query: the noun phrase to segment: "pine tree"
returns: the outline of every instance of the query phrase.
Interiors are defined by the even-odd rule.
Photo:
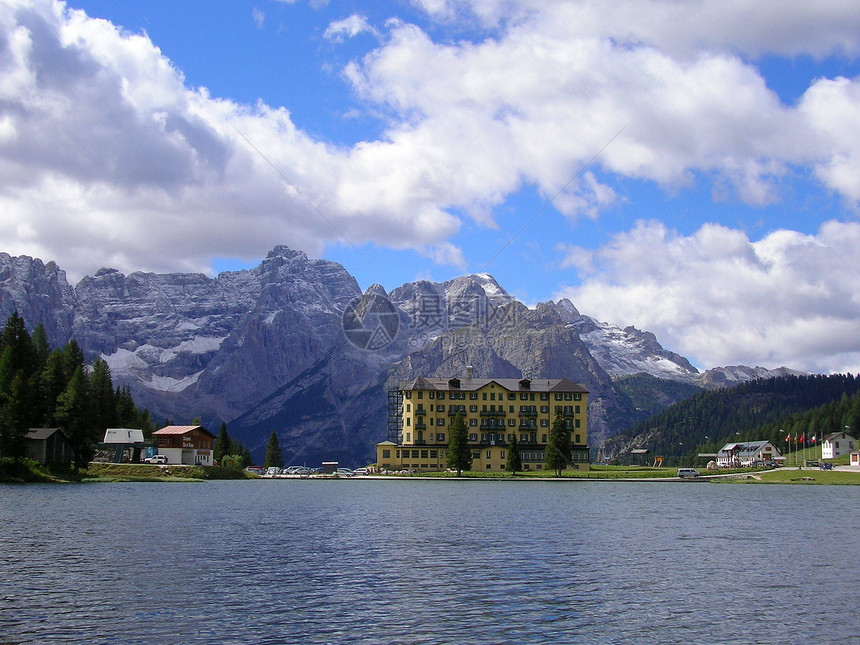
[[[103,359],[99,358],[93,363],[93,369],[88,379],[90,388],[91,405],[93,414],[92,423],[100,430],[117,426],[117,402],[108,365]]]
[[[461,476],[463,471],[471,469],[472,459],[472,452],[468,442],[468,437],[464,414],[461,410],[457,414],[451,424],[449,432],[449,440],[447,454],[447,463],[448,467],[457,470],[457,477]]]
[[[547,468],[555,471],[556,476],[560,477],[563,471],[571,461],[571,450],[570,435],[567,430],[565,420],[561,412],[558,412],[551,427],[545,453],[545,464]]]
[[[92,423],[90,406],[88,382],[82,368],[78,367],[74,373],[66,389],[58,398],[57,404],[56,417],[66,432],[71,444],[76,469],[88,463],[92,457],[96,440],[96,430]]]
[[[517,440],[516,434],[514,434],[512,439],[508,446],[506,457],[506,463],[505,470],[514,474],[523,469],[522,462]]]
[[[12,379],[0,410],[0,454],[9,457],[13,457],[16,462],[25,455],[24,439],[31,425],[32,406],[30,400],[30,390],[21,370]]]
[[[226,423],[222,422],[219,433],[214,445],[213,454],[213,458],[216,463],[220,464],[225,456],[239,454],[235,452],[230,438],[227,431]]]
[[[266,452],[264,466],[265,468],[274,467],[283,468],[284,464],[276,433],[273,431],[270,437]]]

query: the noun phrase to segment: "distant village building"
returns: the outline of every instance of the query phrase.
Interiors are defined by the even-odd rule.
[[[570,469],[589,470],[589,453],[587,445],[587,389],[565,378],[522,378],[474,378],[470,367],[464,378],[420,377],[408,382],[402,382],[396,392],[390,395],[389,440],[377,444],[377,467],[382,470],[443,471],[447,469],[447,452],[450,425],[459,412],[463,412],[473,458],[472,470],[489,471],[504,471],[508,445],[516,436],[524,471],[543,469],[546,447],[551,426],[557,415],[561,415],[569,432],[572,454]]]
[[[852,436],[844,432],[836,432],[825,436],[822,443],[822,459],[833,459],[845,454],[849,454],[855,450],[857,443],[856,439]]]
[[[716,465],[721,468],[747,467],[759,462],[770,462],[783,461],[784,458],[779,450],[769,441],[755,441],[757,442],[727,443],[716,455]]]
[[[107,428],[103,440],[97,447],[96,459],[116,463],[130,462],[139,463],[144,453],[154,452],[153,443],[145,441],[142,429],[115,428]]]
[[[43,465],[52,463],[66,465],[72,464],[72,450],[70,441],[61,428],[30,428],[24,439],[25,455]]]
[[[158,455],[165,455],[169,464],[180,464],[209,466],[213,465],[213,453],[215,438],[213,434],[200,425],[195,426],[167,426],[154,432],[153,437],[157,443]]]

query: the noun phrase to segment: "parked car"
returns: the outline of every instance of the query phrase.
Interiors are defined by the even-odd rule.
[[[823,461],[819,463],[819,468],[822,470],[832,470],[833,466],[833,464],[829,462],[823,462]]]
[[[677,472],[677,478],[695,478],[700,476],[700,472],[695,469],[691,468],[680,468]]]
[[[359,467],[361,468],[358,468],[353,471],[354,475],[367,475],[370,473],[369,469],[364,467]]]
[[[341,477],[350,477],[354,475],[354,473],[351,469],[347,468],[338,468],[334,474]]]
[[[168,462],[166,455],[156,455],[146,458],[143,462],[150,464],[167,464]]]

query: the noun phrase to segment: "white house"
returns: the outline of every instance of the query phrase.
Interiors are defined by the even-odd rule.
[[[836,432],[825,436],[822,445],[822,459],[832,459],[844,454],[848,454],[856,449],[857,443],[855,438],[843,432]]]
[[[727,444],[717,453],[716,462],[718,467],[723,468],[742,467],[749,466],[755,462],[767,462],[780,461],[784,459],[780,451],[770,441],[758,441],[756,442],[734,443]]]
[[[144,443],[143,430],[139,429],[113,428],[106,429],[103,444],[123,444]]]
[[[154,432],[153,436],[157,442],[158,454],[166,456],[169,464],[179,464],[212,466],[215,436],[202,426],[167,426]]]

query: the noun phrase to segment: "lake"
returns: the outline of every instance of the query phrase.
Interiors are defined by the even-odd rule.
[[[856,598],[860,567],[856,553],[860,531],[860,488],[658,482],[447,481],[371,480],[307,480],[0,486],[0,643],[368,643],[838,643],[860,638]]]

